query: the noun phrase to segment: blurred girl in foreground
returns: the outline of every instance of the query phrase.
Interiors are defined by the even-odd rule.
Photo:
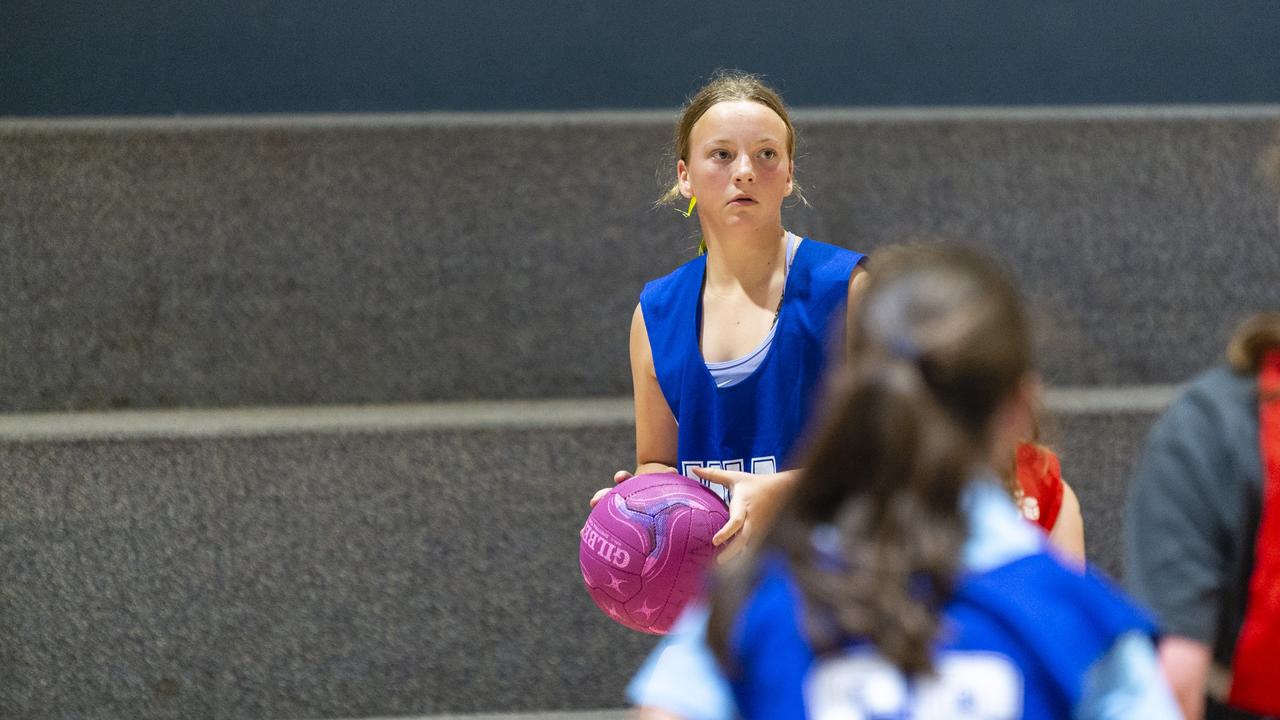
[[[760,549],[719,577],[709,605],[690,609],[631,685],[632,698],[646,718],[1174,718],[1178,713],[1154,658],[1152,622],[1104,580],[1064,566],[1047,548],[1047,537],[1022,519],[994,469],[1007,462],[1020,439],[1031,436],[1036,384],[1024,311],[1013,285],[990,259],[966,249],[936,246],[891,250],[871,258],[875,271],[851,321],[851,361],[808,452],[796,490]],[[649,673],[661,656],[679,657],[685,666],[678,675]]]

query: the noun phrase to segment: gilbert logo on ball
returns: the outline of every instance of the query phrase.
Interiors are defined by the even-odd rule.
[[[728,520],[727,507],[713,492],[691,479],[675,474],[651,474],[635,476],[615,486],[592,510],[581,531],[580,566],[589,595],[606,614],[626,627],[653,634],[666,634],[687,602],[699,592],[704,575],[717,553],[710,539]]]

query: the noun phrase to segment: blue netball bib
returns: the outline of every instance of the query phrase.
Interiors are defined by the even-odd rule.
[[[708,467],[767,474],[790,467],[791,452],[808,423],[828,361],[836,355],[850,275],[864,255],[806,238],[799,246],[788,274],[772,346],[758,368],[739,384],[718,389],[700,351],[701,297],[706,265],[705,255],[694,259],[668,275],[648,283],[639,297],[659,385],[678,424],[678,470],[692,478],[691,467]],[[710,487],[727,501],[726,489],[713,483]]]
[[[966,718],[1046,720],[1070,717],[1082,696],[1085,673],[1119,638],[1128,631],[1154,632],[1153,622],[1101,577],[1079,575],[1041,551],[989,571],[964,577],[944,610],[934,658],[935,674],[925,678],[906,678],[867,642],[852,642],[841,652],[816,657],[807,641],[798,610],[804,605],[784,563],[777,556],[766,562],[761,582],[745,606],[733,633],[733,654],[738,674],[730,681],[737,705],[744,718],[820,720],[827,718]]]

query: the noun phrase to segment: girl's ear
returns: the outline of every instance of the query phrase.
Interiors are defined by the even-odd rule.
[[[687,198],[693,198],[693,192],[687,166],[684,160],[682,159],[677,161],[677,181],[681,195]]]
[[[794,162],[790,159],[788,162],[788,174],[787,176],[785,196],[790,196],[793,192],[794,188],[794,184],[793,180],[794,176]]]

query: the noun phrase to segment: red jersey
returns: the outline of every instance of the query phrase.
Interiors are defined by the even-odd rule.
[[[1024,516],[1048,532],[1053,528],[1061,508],[1064,495],[1064,487],[1058,458],[1052,450],[1036,443],[1024,442],[1019,444],[1015,456],[1015,477],[1018,485],[1015,499]]]

